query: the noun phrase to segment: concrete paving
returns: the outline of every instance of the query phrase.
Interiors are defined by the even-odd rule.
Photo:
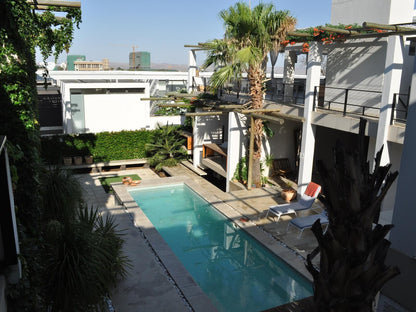
[[[142,179],[141,186],[149,185],[171,183],[172,179],[192,184],[192,188],[213,204],[224,214],[255,237],[271,250],[306,277],[312,279],[304,267],[303,258],[316,247],[315,239],[310,231],[305,231],[301,239],[297,239],[299,232],[295,229],[291,229],[287,232],[287,224],[291,217],[283,216],[278,223],[265,217],[268,207],[283,202],[279,195],[280,188],[276,186],[269,186],[258,189],[236,191],[229,193],[225,193],[209,182],[183,166],[165,169],[170,178],[161,178],[149,168],[137,168],[124,171],[116,171],[76,175],[82,185],[88,205],[97,208],[103,213],[110,213],[115,217],[120,229],[123,230],[125,243],[123,250],[132,262],[132,266],[127,277],[119,282],[111,297],[116,312],[144,311],[216,311],[214,307],[207,297],[199,288],[181,264],[171,252],[169,248],[135,203],[126,197],[128,193],[125,186],[116,187],[118,196],[122,197],[124,205],[119,204],[120,198],[116,199],[114,194],[106,193],[100,184],[99,177],[117,175],[138,174]],[[247,217],[250,222],[242,222],[240,217]]]

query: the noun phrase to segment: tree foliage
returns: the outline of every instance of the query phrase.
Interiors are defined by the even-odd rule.
[[[287,11],[277,11],[273,5],[260,3],[252,9],[249,5],[243,2],[239,2],[226,10],[220,11],[220,16],[224,22],[225,34],[223,39],[218,39],[202,44],[209,52],[204,67],[214,64],[218,66],[211,78],[211,83],[214,88],[219,88],[228,82],[241,80],[242,74],[246,72],[250,86],[251,108],[260,110],[263,106],[263,98],[265,87],[266,68],[269,51],[278,51],[281,43],[285,39],[287,31],[294,29],[296,21]],[[255,136],[253,170],[253,183],[259,186],[261,182],[260,160],[263,131],[262,119],[256,119],[253,127]]]
[[[33,10],[26,0],[1,0],[0,6],[0,134],[7,136],[10,163],[14,190],[15,202],[20,234],[22,262],[24,275],[21,283],[15,289],[11,289],[10,294],[15,298],[11,302],[16,303],[12,308],[26,310],[29,306],[31,311],[37,311],[41,309],[39,295],[39,267],[40,203],[40,199],[38,190],[40,165],[39,148],[39,129],[37,105],[35,48],[39,47],[45,59],[52,52],[56,57],[71,45],[73,33],[73,27],[80,22],[81,13],[79,9],[67,9],[67,19],[59,20],[52,16],[53,8],[43,14]]]

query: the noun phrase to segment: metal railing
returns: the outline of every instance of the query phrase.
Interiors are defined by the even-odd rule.
[[[280,101],[286,104],[304,104],[305,98],[305,85],[302,83],[288,83],[276,82],[275,86],[274,84],[267,85],[266,99]],[[291,89],[291,95],[287,93],[288,89]]]
[[[391,124],[394,124],[396,121],[405,123],[407,119],[408,110],[409,102],[409,94],[395,93],[393,96],[392,112],[391,117]]]
[[[381,92],[379,91],[367,90],[348,88],[344,88],[321,86],[320,90],[318,86],[315,86],[314,91],[313,110],[317,108],[331,111],[342,112],[343,116],[350,114],[371,117],[378,117],[380,112]],[[362,103],[368,103],[374,105],[365,105]]]

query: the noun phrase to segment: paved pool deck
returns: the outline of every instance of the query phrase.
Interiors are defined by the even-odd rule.
[[[291,227],[287,232],[287,224],[291,217],[283,216],[278,223],[265,218],[268,207],[283,202],[279,195],[279,187],[271,186],[258,189],[234,191],[230,193],[226,193],[182,165],[172,168],[165,169],[171,177],[161,178],[150,169],[145,167],[121,171],[115,171],[76,175],[81,183],[88,205],[99,209],[100,213],[113,215],[124,234],[125,243],[123,249],[124,253],[129,257],[132,265],[126,278],[120,281],[111,295],[112,304],[116,312],[151,311],[215,311],[215,308],[169,248],[134,201],[129,196],[127,190],[130,186],[119,185],[115,187],[119,198],[110,193],[106,193],[100,183],[99,178],[106,176],[121,176],[129,174],[137,174],[143,179],[139,187],[175,183],[186,183],[228,217],[254,236],[266,246],[307,278],[311,278],[304,265],[304,257],[316,247],[316,241],[311,232],[307,230],[299,240],[298,236],[299,232]],[[241,221],[242,216],[248,218],[248,222]]]

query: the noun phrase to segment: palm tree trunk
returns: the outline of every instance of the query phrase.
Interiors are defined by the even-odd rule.
[[[248,77],[250,84],[250,92],[252,108],[255,109],[259,109],[263,108],[263,90],[264,72],[260,66],[251,66],[248,73]],[[254,143],[252,176],[253,178],[253,184],[257,187],[261,187],[261,172],[260,167],[261,149],[263,133],[263,124],[261,119],[255,119],[254,132]]]

